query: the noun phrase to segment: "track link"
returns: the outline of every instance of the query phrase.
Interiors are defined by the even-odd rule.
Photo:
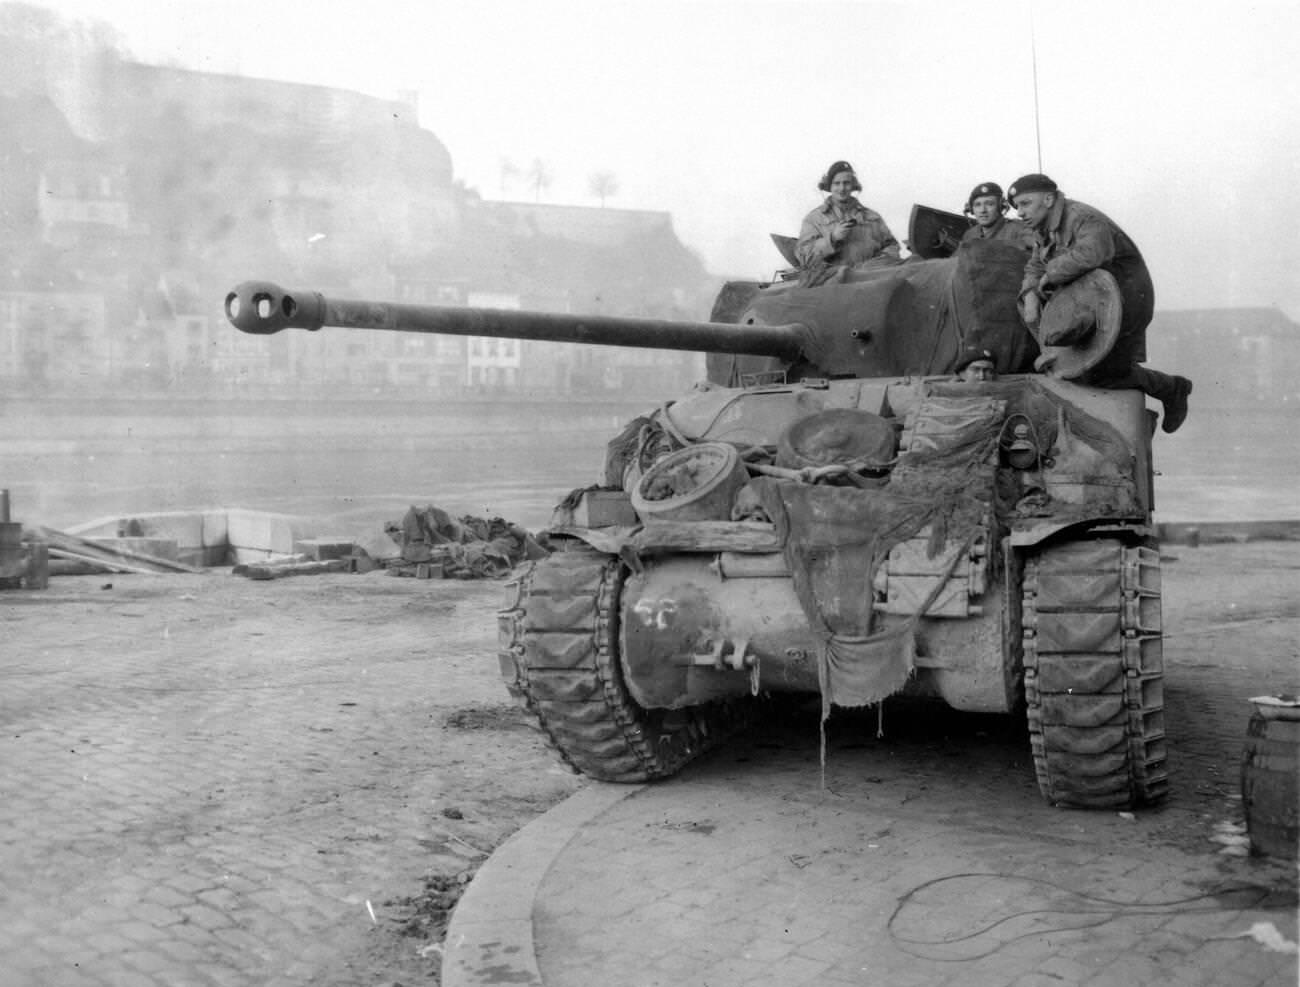
[[[1129,545],[1115,538],[1048,545],[1026,560],[1023,587],[1023,639],[1026,703],[1032,751],[1040,789],[1049,803],[1088,808],[1126,808],[1154,804],[1168,794],[1163,704],[1163,668],[1160,609],[1160,562],[1158,549],[1145,545]]]
[[[565,761],[588,777],[611,782],[641,782],[670,775],[739,726],[744,704],[716,702],[684,710],[645,710],[632,699],[624,683],[618,655],[618,618],[624,571],[620,561],[591,551],[562,551],[520,568],[507,588],[507,598],[498,615],[501,671],[511,695],[536,716],[543,733]]]

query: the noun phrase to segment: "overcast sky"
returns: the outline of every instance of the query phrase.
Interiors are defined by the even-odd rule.
[[[533,199],[523,181],[501,188],[501,162],[545,162],[555,178],[541,201],[595,205],[587,184],[593,171],[613,171],[621,188],[608,205],[671,211],[679,234],[718,275],[766,277],[781,263],[767,234],[797,232],[801,216],[820,202],[815,181],[833,159],[853,161],[865,186],[862,200],[879,211],[902,240],[913,201],[959,211],[972,184],[1039,170],[1035,121],[1034,48],[1043,168],[1070,195],[1103,209],[1136,239],[1153,271],[1159,308],[1277,305],[1300,319],[1300,5],[1291,1],[1007,0],[980,2],[618,0],[453,0],[317,0],[51,0],[40,4],[70,17],[114,24],[131,54],[144,61],[353,89],[390,98],[405,90],[419,92],[421,121],[449,148],[456,176],[489,198]]]

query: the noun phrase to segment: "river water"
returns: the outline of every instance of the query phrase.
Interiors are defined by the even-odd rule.
[[[174,510],[246,508],[365,523],[399,517],[409,505],[435,504],[455,514],[500,515],[535,530],[547,524],[553,505],[571,489],[599,481],[606,442],[633,416],[653,409],[638,403],[465,402],[455,405],[379,402],[277,403],[85,401],[0,403],[0,486],[11,491],[13,519],[61,528],[100,517]],[[1188,421],[1174,437],[1156,432],[1157,521],[1290,520],[1300,518],[1300,424],[1290,410],[1253,406],[1201,408],[1194,405]]]

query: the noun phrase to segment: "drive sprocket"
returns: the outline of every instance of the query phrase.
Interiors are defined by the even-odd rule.
[[[618,655],[619,602],[626,570],[619,560],[591,551],[562,551],[520,567],[508,588],[505,606],[499,612],[500,659],[502,674],[512,695],[537,717],[539,727],[564,760],[589,777],[608,782],[641,782],[670,775],[742,724],[748,703],[741,701],[713,702],[683,710],[644,709],[635,702],[625,685]]]

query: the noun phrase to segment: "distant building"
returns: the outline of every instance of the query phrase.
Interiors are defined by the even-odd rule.
[[[0,384],[17,384],[38,387],[60,383],[83,388],[89,383],[106,378],[105,368],[121,357],[105,330],[104,300],[102,294],[91,292],[35,291],[0,291]]]
[[[388,100],[343,90],[137,63],[88,37],[61,48],[53,33],[25,38],[0,37],[0,53],[14,56],[0,70],[0,164],[0,244],[8,262],[0,272],[0,383],[45,380],[50,393],[85,382],[197,393],[205,390],[280,393],[356,389],[404,396],[496,390],[565,394],[623,391],[676,392],[703,374],[699,355],[584,345],[354,331],[246,336],[229,327],[220,306],[237,281],[262,278],[343,298],[373,298],[413,304],[480,305],[558,312],[698,319],[706,315],[715,282],[676,236],[668,212],[485,201],[453,179],[451,154],[435,135],[419,126],[414,96]]]
[[[1157,311],[1148,332],[1148,348],[1151,365],[1192,377],[1197,385],[1192,401],[1214,397],[1222,401],[1255,401],[1285,403],[1300,401],[1300,326],[1276,307],[1251,307],[1243,308],[1176,310]]]

